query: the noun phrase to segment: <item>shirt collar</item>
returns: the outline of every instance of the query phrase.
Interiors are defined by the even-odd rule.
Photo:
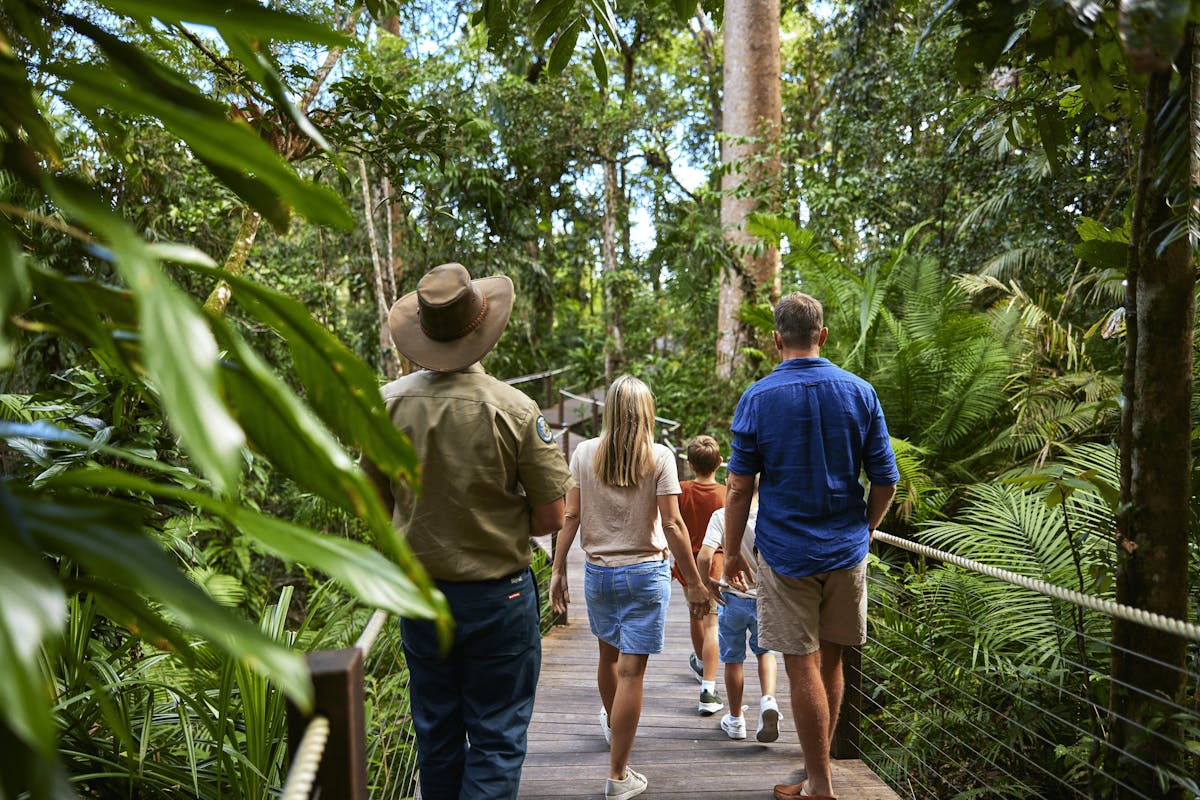
[[[781,362],[772,371],[785,371],[807,369],[832,364],[829,360],[823,357],[802,357],[788,359]]]

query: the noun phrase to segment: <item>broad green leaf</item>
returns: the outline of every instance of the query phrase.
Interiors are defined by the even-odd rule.
[[[582,17],[576,17],[562,31],[557,38],[552,48],[548,61],[548,74],[553,75],[561,74],[568,63],[575,47],[582,23]]]
[[[7,518],[18,506],[5,502],[4,525],[0,525],[0,546],[5,554],[0,560],[0,586],[4,586],[4,600],[0,605],[0,697],[0,713],[5,723],[30,747],[50,757],[55,751],[56,729],[50,710],[50,686],[40,667],[43,648],[53,653],[66,619],[67,606],[65,594],[39,554],[17,537],[18,522]]]
[[[306,707],[311,704],[311,686],[302,656],[265,638],[255,626],[218,605],[183,575],[161,549],[143,532],[140,508],[91,495],[70,495],[60,492],[51,503],[40,497],[22,505],[21,512],[33,536],[44,550],[66,556],[91,575],[130,590],[139,592],[161,604],[164,612],[184,628],[215,645],[231,657],[262,671],[298,704]]]
[[[11,315],[20,311],[28,304],[32,293],[32,285],[24,257],[7,223],[0,219],[0,370],[12,366],[14,351],[13,343],[8,334],[8,319]]]
[[[531,46],[536,51],[540,51],[548,40],[558,31],[566,19],[575,9],[575,2],[571,0],[541,0],[535,8],[530,21],[537,25],[537,29],[531,39]]]
[[[227,0],[218,4],[207,0],[101,0],[102,4],[119,13],[145,19],[153,17],[169,24],[186,22],[223,28],[253,37],[277,40],[307,41],[332,45],[344,45],[350,42],[348,38],[324,25],[301,16],[265,6],[254,0]]]
[[[240,477],[242,448],[246,438],[220,398],[216,341],[194,304],[167,277],[139,237],[113,212],[99,204],[87,189],[64,181],[53,186],[57,202],[109,241],[116,266],[134,293],[139,311],[142,352],[150,379],[160,397],[171,426],[180,436],[184,447],[219,492],[236,485]]]
[[[108,287],[90,280],[64,276],[35,264],[29,272],[34,292],[44,304],[31,310],[26,316],[25,327],[69,335],[93,351],[94,355],[105,364],[106,368],[131,379],[140,370],[140,353],[134,345],[137,340],[137,316],[133,296],[129,292]]]
[[[296,372],[304,388],[308,402],[326,424],[347,441],[360,449],[387,475],[415,483],[417,471],[417,457],[409,441],[392,423],[383,405],[375,373],[330,332],[316,321],[302,303],[281,293],[224,271],[195,265],[193,269],[226,282],[232,287],[237,304],[257,320],[279,333],[288,344]]]
[[[267,186],[275,197],[283,199],[299,213],[314,222],[350,228],[354,222],[340,197],[328,189],[302,180],[286,162],[245,123],[235,122],[214,114],[203,114],[190,107],[180,105],[153,91],[153,85],[134,85],[102,69],[64,65],[55,72],[73,83],[64,96],[92,119],[103,118],[102,109],[113,108],[131,114],[158,118],[172,132],[182,138],[202,161],[254,178],[243,178]],[[255,205],[277,227],[281,227],[278,207]]]
[[[265,550],[282,559],[303,564],[328,574],[366,604],[408,617],[430,617],[449,613],[422,569],[407,574],[377,551],[362,543],[325,534],[218,499],[206,494],[158,483],[120,471],[103,468],[92,468],[63,473],[50,481],[54,487],[101,488],[124,490],[188,503],[225,520],[258,542]]]
[[[355,464],[336,440],[295,395],[249,347],[233,347],[235,360],[225,361],[223,376],[230,404],[254,447],[299,485],[357,516],[364,516],[373,491]]]

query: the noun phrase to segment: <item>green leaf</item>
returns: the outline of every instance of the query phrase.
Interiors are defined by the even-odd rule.
[[[54,652],[66,619],[67,609],[66,596],[38,553],[30,549],[15,533],[22,522],[10,517],[17,509],[12,502],[4,502],[5,525],[0,526],[0,546],[5,554],[0,560],[0,586],[4,587],[5,598],[0,606],[0,710],[4,722],[30,747],[49,757],[55,752],[56,728],[50,709],[51,696],[48,683],[40,668],[43,649]],[[0,485],[0,499],[9,499],[4,488]]]
[[[298,107],[291,101],[288,88],[284,84],[275,68],[263,54],[257,44],[235,33],[222,30],[222,36],[233,55],[241,62],[252,78],[267,90],[276,105],[296,126],[305,135],[324,151],[330,152],[332,149],[319,131]]]
[[[575,2],[571,0],[541,0],[534,10],[534,14],[530,19],[538,26],[531,40],[531,46],[536,51],[540,51],[548,40],[559,30],[565,20],[575,9]],[[538,16],[539,12],[544,12],[544,16]],[[536,23],[538,19],[542,19],[540,23]]]
[[[300,563],[326,573],[363,602],[402,616],[430,618],[445,612],[444,604],[435,603],[436,592],[423,571],[414,575],[407,574],[377,551],[362,543],[316,532],[302,526],[256,512],[206,494],[157,483],[121,471],[104,468],[92,468],[71,471],[52,478],[48,485],[60,487],[117,489],[185,502],[223,519],[256,541],[262,548],[284,560]]]
[[[301,706],[310,707],[312,688],[302,656],[274,643],[249,622],[218,605],[186,577],[142,529],[141,510],[134,506],[90,495],[58,493],[51,502],[39,497],[24,503],[18,512],[42,549],[68,557],[92,576],[143,594],[162,605],[164,612],[186,629],[277,682],[283,691]]]
[[[383,405],[375,373],[330,332],[315,320],[303,304],[291,297],[225,271],[193,264],[194,270],[229,283],[239,306],[258,321],[272,328],[287,342],[296,372],[304,388],[308,402],[327,425],[351,444],[361,449],[381,471],[394,479],[416,482],[417,456],[410,442],[393,424]]]
[[[62,180],[51,187],[58,203],[109,241],[116,266],[133,291],[139,311],[142,351],[149,376],[161,399],[172,428],[179,434],[185,449],[220,492],[239,482],[244,435],[220,398],[216,342],[195,305],[165,275],[143,243],[114,212],[99,204],[86,188]]]
[[[582,23],[582,17],[575,17],[559,35],[554,44],[549,57],[547,70],[550,75],[560,75],[568,63],[575,47]]]
[[[61,165],[61,158],[53,132],[42,115],[34,98],[35,94],[23,64],[7,53],[0,51],[0,95],[5,99],[0,105],[0,130],[6,131],[8,140],[12,142],[25,141],[35,150],[56,166]],[[9,4],[5,4],[5,10],[8,11]]]
[[[12,366],[14,353],[14,344],[8,333],[9,326],[8,317],[26,308],[32,296],[32,284],[24,257],[7,223],[0,219],[0,370]]]
[[[1060,117],[1051,110],[1038,106],[1035,110],[1035,118],[1041,141],[1049,163],[1052,175],[1057,177],[1061,174],[1062,166],[1061,148],[1067,143],[1066,133]]]
[[[230,185],[278,228],[286,226],[286,216],[280,218],[281,210],[288,205],[313,222],[349,229],[355,224],[340,197],[327,188],[303,181],[285,161],[243,121],[236,123],[214,113],[203,113],[194,107],[177,103],[157,92],[154,82],[138,79],[135,86],[102,69],[65,65],[57,68],[55,73],[73,83],[63,96],[94,120],[103,119],[102,109],[113,108],[129,114],[158,118],[171,132],[183,139],[202,161],[243,176],[240,184]],[[272,202],[264,202],[261,191],[248,198],[242,185],[247,181],[270,189]],[[226,179],[230,173],[223,171],[217,176]]]
[[[25,317],[25,327],[69,335],[94,351],[94,355],[111,371],[131,379],[140,371],[140,351],[134,346],[137,341],[137,314],[132,294],[77,277],[67,277],[34,264],[30,274],[33,290],[42,303],[28,312]]]
[[[249,36],[280,41],[306,41],[334,45],[345,45],[351,42],[349,38],[324,25],[301,16],[265,6],[253,0],[227,0],[218,4],[207,0],[101,0],[102,4],[118,13],[145,19],[156,18],[165,23],[174,24],[186,22],[228,29]]]
[[[214,318],[213,322],[221,332],[222,343],[231,356],[223,362],[223,382],[232,408],[254,447],[302,486],[357,516],[367,516],[367,505],[374,497],[374,491],[357,466],[337,441],[296,395],[242,339],[220,320]]]

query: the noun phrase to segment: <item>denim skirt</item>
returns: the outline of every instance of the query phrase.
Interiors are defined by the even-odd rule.
[[[663,560],[645,562],[619,567],[606,567],[585,563],[584,592],[587,605],[590,629],[597,638],[624,653],[637,654],[658,654],[664,649],[666,616],[671,592],[669,563]]]

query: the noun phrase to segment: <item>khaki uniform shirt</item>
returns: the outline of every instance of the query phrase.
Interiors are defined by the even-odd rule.
[[[485,580],[505,577],[531,564],[530,538],[531,508],[561,499],[573,484],[564,458],[535,402],[518,390],[490,376],[477,363],[460,372],[419,371],[383,386],[384,403],[394,423],[413,443],[420,462],[421,490],[418,498],[403,483],[388,483],[368,461],[363,463],[378,486],[391,488],[394,525],[405,534],[413,553],[434,579],[453,581]]]

